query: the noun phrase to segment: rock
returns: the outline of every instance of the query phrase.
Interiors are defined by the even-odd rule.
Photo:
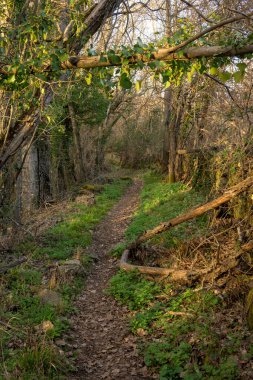
[[[59,307],[63,304],[61,296],[55,291],[48,289],[44,289],[40,291],[38,295],[40,299],[43,304],[49,304],[53,306]]]
[[[66,346],[66,342],[62,339],[57,339],[55,342],[55,344],[58,346],[62,346],[60,347]]]
[[[78,275],[82,275],[83,277],[86,273],[84,269],[80,260],[78,259],[72,259],[66,261],[61,265],[58,266],[58,273],[60,282],[70,282]]]
[[[68,260],[64,262],[64,265],[71,266],[71,265],[74,266],[72,265],[77,266],[82,266],[82,265],[79,259],[70,259],[72,260]]]
[[[138,328],[136,332],[138,336],[143,336],[147,335],[147,332],[142,328]]]

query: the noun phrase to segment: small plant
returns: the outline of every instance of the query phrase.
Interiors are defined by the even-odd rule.
[[[54,346],[48,341],[43,340],[39,342],[34,342],[31,346],[22,351],[18,360],[18,366],[22,367],[23,375],[23,379],[55,379],[59,378],[58,373],[60,369],[63,373],[67,368],[66,360],[64,364],[63,358],[60,358],[58,353]]]
[[[117,258],[120,258],[122,255],[127,246],[127,244],[122,242],[120,243],[118,243],[115,247],[114,246],[110,252],[110,255]]]
[[[164,311],[161,303],[155,303],[155,304],[141,312],[136,313],[134,317],[132,318],[130,324],[132,333],[138,331],[138,329],[142,329],[148,332],[152,332],[152,324],[160,318],[164,313]]]
[[[160,287],[156,284],[152,282],[146,280],[135,271],[129,272],[119,271],[111,280],[108,292],[112,295],[121,303],[127,305],[130,310],[136,310],[140,309],[149,304],[155,299],[155,295],[159,293]]]

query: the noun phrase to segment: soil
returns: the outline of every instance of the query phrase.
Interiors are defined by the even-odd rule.
[[[97,227],[94,233],[93,242],[87,251],[95,259],[84,290],[75,303],[77,311],[71,318],[72,333],[70,339],[77,344],[73,345],[76,349],[77,358],[75,362],[76,372],[68,379],[75,380],[79,379],[92,380],[124,380],[157,379],[156,375],[150,373],[144,363],[143,358],[139,355],[137,347],[137,338],[129,332],[127,309],[118,304],[113,298],[104,293],[110,279],[117,271],[117,261],[109,255],[110,250],[118,243],[124,241],[124,232],[130,221],[138,205],[140,192],[142,185],[141,180],[136,180],[117,204]]]

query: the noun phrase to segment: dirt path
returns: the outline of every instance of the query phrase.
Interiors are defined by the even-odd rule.
[[[107,288],[109,279],[113,276],[117,269],[116,260],[107,255],[110,249],[124,238],[124,232],[138,204],[140,191],[142,184],[140,180],[136,180],[119,202],[108,214],[104,220],[98,225],[95,231],[92,245],[87,251],[98,258],[88,278],[86,288],[79,297],[75,305],[79,311],[72,317],[71,322],[73,329],[72,339],[75,341],[78,354],[77,359],[77,371],[70,379],[97,380],[103,379],[110,380],[155,379],[148,372],[142,358],[138,355],[136,345],[136,338],[129,333],[127,317],[127,310],[121,306],[112,298],[104,294],[104,290]]]

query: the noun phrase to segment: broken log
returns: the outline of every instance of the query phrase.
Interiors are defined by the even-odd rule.
[[[239,259],[242,254],[251,250],[253,250],[253,239],[240,247],[240,249],[237,254],[232,257],[221,265],[218,269],[213,268],[213,267],[201,270],[196,271],[190,270],[192,271],[176,269],[169,268],[155,267],[144,266],[131,264],[128,262],[130,257],[130,250],[126,249],[123,253],[120,262],[120,269],[127,271],[131,271],[136,270],[144,274],[164,276],[169,276],[171,281],[178,281],[186,283],[191,283],[199,279],[200,277],[211,274],[212,278],[215,279],[223,275],[230,270],[236,267],[239,263]]]
[[[168,268],[155,267],[143,266],[131,264],[128,262],[130,254],[130,250],[126,249],[123,253],[120,262],[120,268],[126,271],[129,271],[136,270],[143,274],[168,276],[170,277],[172,281],[177,281],[190,282],[194,279],[197,279],[200,275],[200,273],[191,271]]]
[[[190,211],[160,224],[154,228],[145,232],[140,236],[128,247],[130,250],[135,249],[143,243],[147,241],[155,236],[164,232],[180,224],[195,218],[202,215],[207,212],[218,207],[223,204],[226,203],[238,195],[246,190],[253,185],[253,176],[251,176],[242,181],[236,185],[228,189],[219,197],[200,206],[190,210]]]

